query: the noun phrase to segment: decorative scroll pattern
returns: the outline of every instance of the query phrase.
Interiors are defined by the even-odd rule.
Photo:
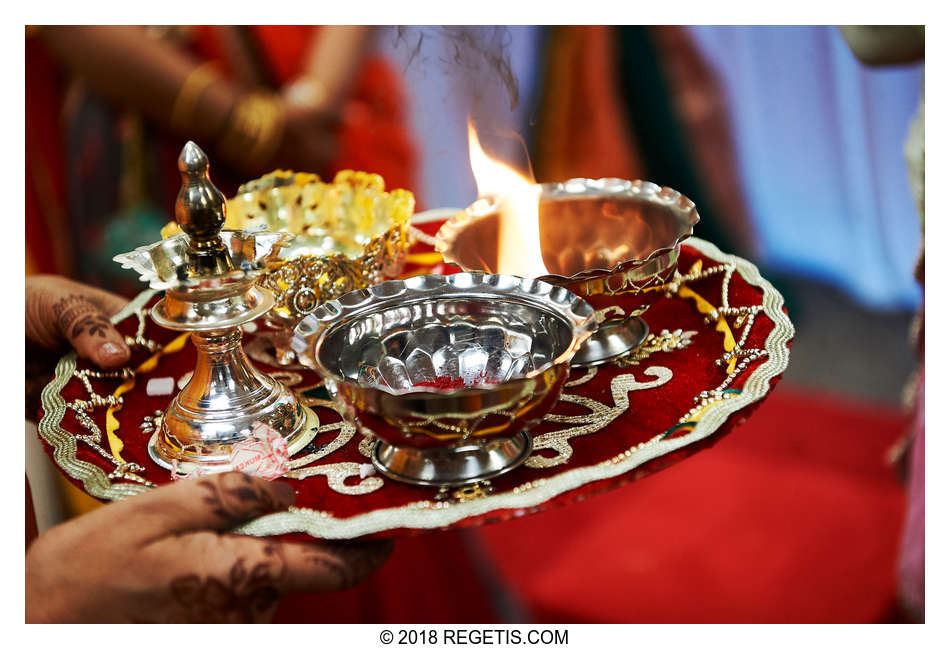
[[[659,334],[649,334],[642,344],[631,352],[615,362],[616,366],[623,367],[637,365],[651,355],[658,352],[671,352],[685,347],[690,344],[692,337],[698,332],[678,329],[672,332],[663,329]]]
[[[573,438],[587,435],[602,429],[627,411],[630,406],[628,392],[649,389],[665,384],[672,379],[674,373],[666,367],[653,366],[646,369],[644,373],[656,377],[654,381],[638,382],[632,374],[623,374],[615,376],[611,381],[610,390],[614,405],[607,405],[585,396],[567,393],[562,394],[561,401],[578,404],[590,412],[580,415],[566,415],[548,414],[544,421],[573,425],[569,428],[534,436],[534,452],[526,461],[524,465],[533,468],[547,468],[566,463],[572,456],[573,450],[569,442]],[[553,457],[539,451],[552,450],[557,454]]]
[[[358,485],[351,486],[344,483],[347,478],[360,476],[360,464],[355,462],[342,462],[326,465],[318,465],[292,471],[286,475],[301,480],[313,476],[322,475],[327,477],[329,487],[336,492],[349,495],[361,495],[370,493],[382,487],[384,483],[382,478],[377,476],[370,476],[361,480]]]
[[[340,421],[321,425],[314,440],[321,439],[325,433],[339,430],[337,436],[329,443],[321,444],[318,450],[291,460],[290,464],[291,468],[286,477],[303,480],[309,477],[320,475],[326,476],[329,488],[339,493],[350,495],[363,495],[377,490],[383,486],[383,479],[378,477],[366,477],[357,486],[346,485],[345,479],[360,475],[360,464],[355,462],[340,462],[310,466],[348,444],[356,434],[356,426],[344,418],[342,409],[336,402],[300,395],[306,406],[331,408],[341,416]]]

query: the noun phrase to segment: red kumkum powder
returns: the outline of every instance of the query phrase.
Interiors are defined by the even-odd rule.
[[[463,377],[437,376],[434,380],[421,382],[413,384],[413,387],[427,387],[445,390],[459,389],[467,386]],[[487,380],[483,375],[471,384],[493,384],[496,382]]]

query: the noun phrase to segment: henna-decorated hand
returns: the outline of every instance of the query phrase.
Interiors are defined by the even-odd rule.
[[[33,420],[39,408],[41,391],[51,378],[53,370],[67,343],[72,345],[80,355],[105,369],[117,368],[130,359],[130,351],[123,338],[107,318],[122,309],[127,302],[123,297],[58,276],[39,275],[26,278],[25,304],[26,312],[25,417]]]
[[[73,346],[81,357],[88,359],[104,368],[116,368],[129,360],[130,351],[123,338],[109,321],[109,317],[123,308],[128,301],[117,295],[58,276],[40,275],[26,277],[26,336],[27,340],[47,349],[54,349],[67,342]]]
[[[226,473],[163,486],[150,493],[116,502],[47,531],[31,547],[26,558],[26,621],[81,622],[241,622],[270,620],[281,596],[293,592],[321,592],[348,588],[366,577],[386,561],[393,545],[389,542],[300,544],[226,533],[237,524],[264,514],[288,508],[295,496],[289,484],[261,480],[239,473]]]

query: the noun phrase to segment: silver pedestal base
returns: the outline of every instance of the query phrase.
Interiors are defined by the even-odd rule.
[[[241,329],[235,327],[225,329],[193,332],[192,338],[196,351],[196,365],[191,379],[174,398],[165,411],[161,427],[149,444],[149,455],[161,466],[169,468],[176,463],[178,473],[187,474],[199,466],[203,471],[218,472],[231,470],[230,456],[234,446],[249,439],[256,424],[262,423],[278,432],[287,442],[289,452],[293,453],[305,446],[314,436],[319,425],[316,414],[302,405],[295,394],[276,379],[256,369],[248,360],[243,350]]]
[[[633,316],[620,320],[609,320],[602,323],[598,329],[581,347],[572,359],[572,366],[592,367],[606,363],[619,357],[634,349],[644,342],[649,332],[649,327],[643,319],[637,316]]]
[[[178,475],[185,475],[200,467],[202,471],[214,473],[231,471],[230,458],[231,445],[223,445],[212,449],[210,454],[197,456],[192,453],[183,452],[182,448],[176,444],[163,425],[150,437],[147,448],[150,457],[158,466],[171,470],[174,460]],[[316,435],[319,425],[318,416],[311,408],[301,405],[302,416],[293,429],[284,434],[287,441],[288,452],[291,456],[303,449]]]
[[[461,486],[497,477],[521,465],[532,452],[532,437],[523,431],[512,437],[496,439],[483,443],[475,443],[459,446],[421,449],[395,446],[380,440],[375,446],[371,455],[372,462],[378,471],[389,478],[402,482],[420,486],[439,487]]]

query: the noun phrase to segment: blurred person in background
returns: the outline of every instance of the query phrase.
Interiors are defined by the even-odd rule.
[[[545,29],[536,118],[531,120],[534,170],[539,181],[559,181],[575,176],[643,178],[679,189],[696,201],[703,219],[695,232],[725,250],[752,259],[783,294],[797,331],[789,368],[774,400],[717,451],[720,462],[728,453],[773,446],[760,457],[743,456],[736,466],[749,496],[729,498],[730,505],[747,517],[741,526],[716,536],[716,550],[691,538],[671,550],[663,536],[636,535],[643,517],[656,530],[679,533],[673,524],[664,528],[665,503],[652,507],[632,489],[599,510],[567,511],[546,530],[572,531],[572,520],[623,517],[618,506],[639,511],[625,523],[603,524],[603,539],[637,538],[637,565],[619,567],[609,558],[600,563],[591,556],[561,557],[543,570],[506,568],[528,612],[599,615],[579,604],[568,612],[563,604],[583,586],[600,593],[615,585],[615,595],[628,603],[630,619],[704,621],[709,606],[672,612],[666,601],[652,608],[649,595],[638,600],[629,584],[669,586],[672,569],[658,562],[669,555],[701,574],[718,576],[714,596],[734,607],[737,620],[907,620],[893,605],[897,589],[914,619],[923,608],[912,603],[912,586],[922,604],[923,548],[910,531],[917,516],[922,540],[922,471],[904,491],[885,453],[906,428],[899,390],[915,363],[903,340],[906,323],[921,301],[913,270],[921,235],[914,204],[922,205],[922,155],[911,156],[912,185],[900,154],[921,90],[923,29],[911,28],[916,44],[872,69],[858,61],[835,26],[558,26]],[[838,494],[824,493],[807,502],[808,511],[769,528],[755,514],[754,483],[791,507],[804,503],[800,485],[833,476]],[[726,578],[728,556],[753,537],[758,578],[749,580],[743,568]],[[700,463],[683,466],[678,478],[655,476],[670,490],[702,479]],[[498,525],[479,532],[500,547],[516,536]],[[899,582],[894,575],[901,521],[906,519]],[[720,512],[691,519],[693,529],[722,522]],[[586,547],[598,547],[598,531],[590,526],[582,534]],[[759,481],[757,471],[770,462],[784,470]],[[886,28],[877,28],[874,39],[895,44]],[[922,120],[916,121],[911,142],[922,144]],[[922,459],[922,433],[912,445]],[[862,553],[838,551],[858,543]],[[562,586],[551,574],[574,579]],[[851,445],[858,438],[867,457]],[[780,574],[779,565],[797,574]]]
[[[546,37],[541,98],[533,140],[535,169],[539,182],[555,182],[574,177],[604,177],[639,178],[675,188],[695,202],[702,217],[694,232],[725,250],[754,259],[760,253],[755,225],[748,216],[742,193],[726,97],[715,71],[699,50],[686,26],[551,26]],[[570,135],[583,132],[583,139]]]
[[[388,187],[414,188],[415,156],[405,124],[405,99],[399,77],[387,62],[369,52],[374,33],[371,27],[245,26],[46,26],[28,28],[26,43],[27,123],[27,272],[55,272],[127,293],[139,290],[134,281],[111,260],[113,256],[153,240],[168,219],[180,183],[175,162],[183,141],[193,139],[211,154],[214,180],[226,195],[233,195],[240,183],[278,168],[317,173],[329,180],[341,168],[381,173]]]
[[[925,437],[924,414],[924,308],[922,304],[912,335],[920,366],[919,375],[912,377],[910,388],[914,411],[912,427],[902,449],[900,460],[904,467],[908,491],[908,500],[898,566],[898,582],[900,602],[912,619],[923,622],[925,615],[925,562],[924,441]],[[924,61],[925,39],[924,26],[842,26],[841,33],[856,57],[869,66],[890,66]],[[920,102],[907,136],[904,150],[910,186],[920,219],[921,235],[924,230],[924,217],[925,175],[924,170],[925,148],[924,132],[925,118],[924,89],[921,85]],[[920,286],[924,285],[925,249],[922,241],[914,275]]]

